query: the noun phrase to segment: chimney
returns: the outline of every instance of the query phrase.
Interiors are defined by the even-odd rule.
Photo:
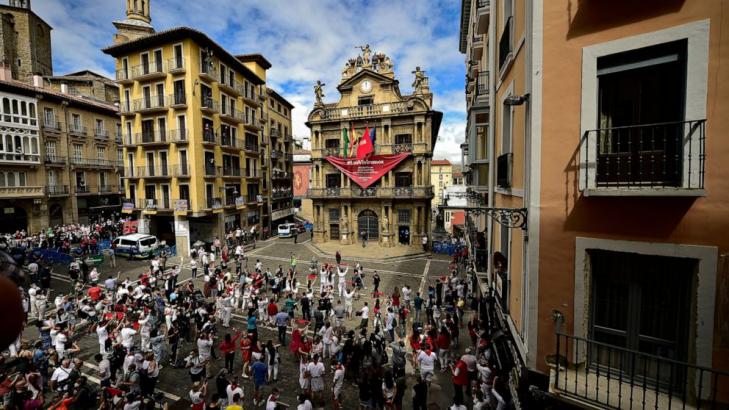
[[[65,83],[61,83],[61,93],[68,94],[68,85]]]
[[[38,74],[34,74],[33,77],[33,85],[34,87],[43,88],[44,84],[43,78],[42,76]]]

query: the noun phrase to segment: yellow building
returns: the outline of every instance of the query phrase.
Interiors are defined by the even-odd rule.
[[[269,187],[268,196],[269,200],[271,228],[274,234],[279,223],[293,220],[294,211],[293,200],[293,156],[292,113],[294,106],[273,89],[267,87],[267,102],[264,107],[268,118],[266,133],[269,137],[266,144],[268,150],[263,161],[265,172],[269,181],[263,185]]]
[[[452,185],[452,173],[453,167],[449,160],[432,160],[431,163],[431,176],[430,176],[434,191],[434,197],[432,200],[432,209],[437,210],[438,206],[442,204],[443,195],[445,188]]]
[[[340,96],[336,102],[326,104],[322,101],[323,85],[319,83],[316,88],[317,101],[309,115],[307,125],[311,131],[311,155],[312,165],[309,197],[313,199],[314,242],[335,241],[348,245],[359,241],[364,233],[368,241],[387,247],[397,245],[420,245],[422,236],[429,235],[433,194],[430,169],[432,153],[438,134],[443,114],[432,109],[432,97],[424,71],[416,68],[413,94],[407,95],[401,94],[390,58],[382,53],[373,53],[366,45],[361,56],[349,60],[343,68],[341,81],[337,86]],[[349,139],[349,147],[355,146],[366,129],[376,134],[373,157],[364,161],[347,161],[354,154],[346,146]],[[333,165],[337,160],[354,169],[353,174],[366,175],[369,184],[353,179]]]
[[[263,178],[261,163],[263,129],[266,122],[262,105],[265,100],[265,81],[267,65],[263,60],[244,61],[232,55],[203,33],[192,28],[182,27],[136,37],[129,34],[130,24],[124,24],[124,32],[117,33],[116,44],[102,50],[116,59],[116,78],[120,88],[120,110],[123,134],[127,201],[124,205],[124,212],[131,213],[139,220],[140,232],[149,232],[178,245],[178,252],[186,253],[191,242],[212,240],[216,236],[222,238],[225,231],[239,227],[253,227],[261,234],[261,217],[264,211]],[[150,22],[148,8],[136,9],[127,1],[127,21]]]

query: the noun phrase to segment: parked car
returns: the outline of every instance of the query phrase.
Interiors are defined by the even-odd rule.
[[[292,237],[297,226],[293,223],[283,223],[278,226],[278,237],[283,238]]]
[[[155,236],[151,235],[135,233],[122,236],[115,238],[112,243],[116,255],[120,255],[129,256],[131,253],[131,257],[144,259],[153,256],[159,247],[159,241]]]

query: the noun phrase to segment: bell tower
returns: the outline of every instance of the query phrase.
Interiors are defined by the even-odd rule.
[[[151,24],[150,0],[126,0],[126,19],[121,21],[114,21],[113,23],[117,30],[114,36],[114,43],[117,44],[127,42],[154,33],[154,29]]]

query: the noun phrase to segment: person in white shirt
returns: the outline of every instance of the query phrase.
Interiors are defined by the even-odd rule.
[[[346,275],[348,271],[348,267],[347,267],[343,270],[338,265],[337,269],[338,279],[338,291],[340,298],[346,290]]]
[[[410,309],[410,299],[412,291],[409,285],[406,285],[402,287],[401,292],[403,299],[403,303],[406,308]]]
[[[323,350],[323,356],[325,359],[331,357],[331,352],[333,332],[333,328],[328,320],[326,321],[323,327],[319,330],[318,335],[322,336]]]
[[[122,345],[127,351],[131,351],[134,345],[134,337],[138,332],[132,328],[131,323],[127,323],[121,331]]]
[[[238,384],[239,380],[236,376],[231,383],[226,387],[226,392],[228,403],[233,403],[235,395],[237,394],[241,400],[244,398],[244,391],[242,387]]]
[[[219,298],[219,303],[221,308],[221,312],[223,327],[227,328],[229,327],[233,309],[232,299],[231,295],[226,293]]]
[[[278,405],[277,402],[278,402],[279,394],[279,389],[274,387],[273,391],[266,401],[266,403],[265,410],[276,410]]]
[[[100,354],[106,354],[106,342],[109,337],[108,328],[107,330],[108,323],[107,321],[103,321],[96,326],[96,332],[98,337],[98,341],[100,348],[99,350]]]
[[[53,390],[57,390],[63,385],[64,381],[70,377],[70,374],[73,370],[73,365],[69,359],[64,359],[59,367],[55,369],[51,377],[51,386]]]
[[[320,293],[324,292],[328,285],[328,273],[327,269],[323,266],[322,266],[319,273],[320,273]]]
[[[197,340],[197,344],[199,355],[201,359],[206,360],[211,357],[211,351],[213,343],[212,337],[205,334],[202,334]]]
[[[394,331],[394,327],[395,315],[393,311],[392,307],[388,307],[387,312],[385,325],[385,329],[391,342],[395,341]]]
[[[308,400],[308,399],[304,393],[300,393],[297,398],[299,403],[297,407],[297,410],[313,410],[313,406],[310,400]]]
[[[324,383],[323,378],[325,371],[325,367],[323,363],[319,361],[319,355],[315,354],[313,357],[313,361],[307,365],[307,370],[309,373],[310,377],[312,394],[315,401],[321,401],[324,388]]]
[[[338,410],[340,406],[341,396],[343,385],[345,370],[344,366],[340,363],[337,363],[335,369],[334,375],[332,383],[332,387],[334,403],[334,408]]]
[[[365,329],[367,329],[368,324],[369,312],[368,302],[366,301],[365,300],[364,305],[360,310],[359,313],[361,317],[360,328]]]
[[[94,267],[89,274],[89,281],[93,284],[97,283],[99,279],[100,275],[96,267]]]
[[[436,353],[429,350],[424,351],[420,351],[417,357],[417,362],[420,369],[420,373],[422,378],[430,385],[433,375],[435,363],[437,361],[437,357]]]

